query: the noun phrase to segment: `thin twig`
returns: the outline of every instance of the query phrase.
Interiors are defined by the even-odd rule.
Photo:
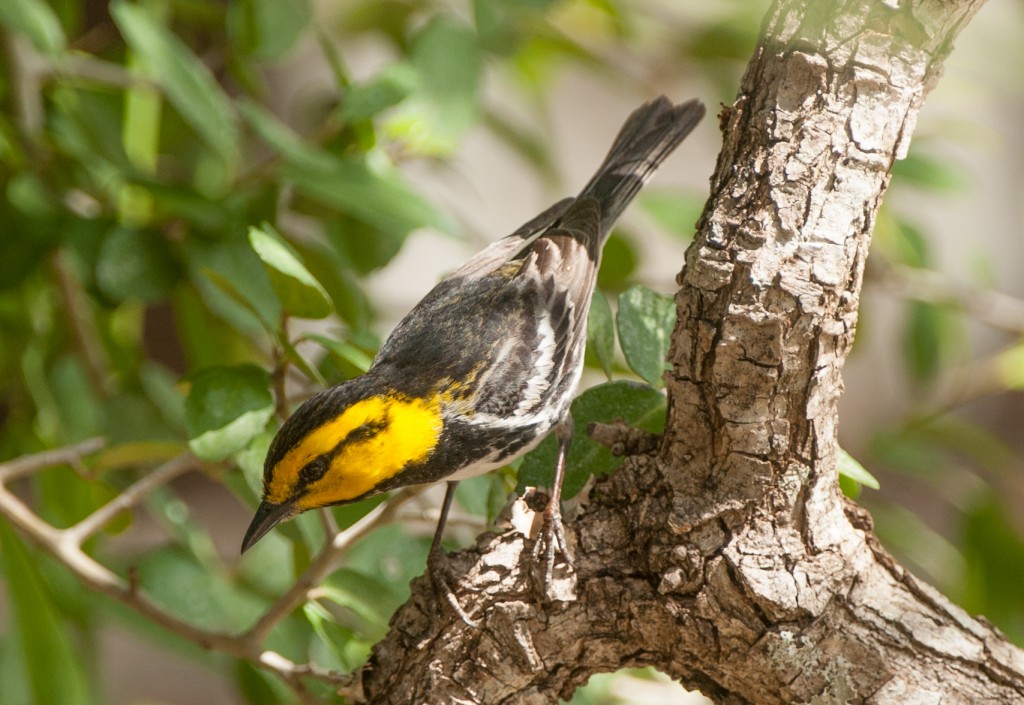
[[[345,675],[322,669],[310,664],[298,664],[275,652],[262,649],[258,641],[246,635],[237,636],[200,629],[169,614],[150,601],[128,581],[124,580],[83,552],[71,534],[54,528],[38,517],[17,497],[0,484],[0,512],[25,536],[60,561],[87,587],[118,601],[152,622],[175,634],[208,650],[215,650],[258,664],[275,673],[300,695],[305,690],[298,679],[303,676],[335,684],[343,683],[346,679]]]
[[[954,307],[968,313],[977,320],[995,327],[1018,333],[1024,333],[1024,301],[999,292],[956,283],[939,272],[899,265],[884,267],[874,278],[888,290],[900,296],[911,300]]]
[[[274,344],[273,351],[274,363],[271,376],[275,399],[275,412],[281,421],[285,421],[288,416],[288,405],[286,391],[286,381],[289,365],[288,359],[283,348]],[[282,310],[280,321],[280,330],[283,342],[288,340],[288,314]]]
[[[436,527],[440,516],[440,508],[431,508],[433,509],[416,510],[400,512],[395,516],[396,521],[403,524],[414,522]],[[489,523],[485,519],[469,516],[449,515],[445,523],[445,528],[463,527],[479,531],[486,529]],[[433,528],[429,531],[433,534]]]
[[[167,484],[173,479],[198,465],[198,460],[190,453],[186,452],[166,462],[144,476],[121,492],[109,502],[93,512],[73,526],[63,531],[66,539],[80,545],[117,517],[118,514],[137,505],[156,489]]]
[[[25,475],[33,473],[45,468],[60,465],[78,465],[83,457],[99,451],[106,445],[106,440],[101,437],[95,437],[72,445],[23,456],[13,459],[0,465],[0,484],[6,483]]]
[[[340,557],[356,542],[371,531],[392,519],[400,507],[423,490],[419,486],[401,490],[347,529],[335,535],[332,540],[326,542],[321,551],[288,591],[281,596],[243,636],[247,639],[261,644],[274,626],[288,615],[300,604],[307,599],[308,592],[324,578],[333,568]]]
[[[45,62],[27,39],[12,32],[0,32],[0,44],[6,45],[9,69],[8,76],[9,83],[8,92],[12,99],[17,125],[25,141],[24,146],[33,153],[38,150],[37,137],[43,128],[45,116],[42,87],[46,72]]]
[[[184,453],[160,466],[133,484],[116,498],[70,528],[61,531],[45,522],[5,486],[6,482],[50,466],[77,462],[84,456],[97,451],[105,445],[105,439],[94,438],[74,445],[21,457],[0,465],[0,513],[28,539],[56,558],[86,586],[124,604],[141,616],[175,634],[208,650],[215,650],[255,663],[279,676],[302,702],[313,705],[316,701],[302,682],[302,678],[312,678],[335,685],[347,683],[349,676],[308,664],[295,663],[277,652],[263,649],[260,638],[252,634],[234,635],[201,629],[179,619],[154,604],[139,590],[136,578],[123,579],[81,550],[81,544],[121,512],[133,507],[154,490],[196,465],[197,461],[190,453]],[[336,556],[341,554],[350,543],[378,524],[368,517],[339,536],[347,540],[332,542],[324,552]],[[383,505],[372,514],[382,520],[393,513]],[[270,610],[283,608],[278,602]],[[393,503],[396,509],[405,499]],[[276,620],[267,621],[271,627]]]
[[[92,313],[87,300],[83,297],[79,283],[75,278],[68,265],[62,252],[58,250],[52,258],[52,267],[63,310],[74,341],[84,360],[87,373],[94,390],[102,397],[107,396],[108,360],[102,345],[96,336]]]
[[[143,75],[133,73],[120,64],[101,60],[89,54],[81,53],[70,53],[61,57],[59,61],[54,68],[54,73],[64,78],[79,79],[126,89],[134,87],[143,87],[158,88],[157,84]]]
[[[329,508],[324,508],[318,511],[326,537],[332,537],[339,533],[339,527]]]

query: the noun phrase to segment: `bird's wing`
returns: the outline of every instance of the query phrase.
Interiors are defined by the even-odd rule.
[[[573,202],[557,226],[535,240],[519,258],[491,268],[489,274],[478,270],[440,282],[399,324],[375,358],[374,367],[387,373],[413,397],[437,391],[416,386],[420,384],[448,384],[451,397],[463,399],[479,420],[520,424],[543,412],[551,394],[564,392],[563,385],[571,382],[574,389],[587,316],[597,265],[600,226],[597,203],[589,198]],[[554,412],[564,412],[560,405]]]
[[[487,376],[478,386],[475,404],[497,419],[503,414],[511,417],[513,422],[538,415],[553,414],[554,419],[539,419],[545,423],[555,423],[565,411],[577,384],[586,331],[586,322],[600,258],[600,211],[597,202],[589,197],[574,202],[561,218],[557,226],[536,239],[513,272],[509,265],[508,287],[519,292],[520,299],[532,302],[521,314],[522,332],[516,345],[506,341],[499,347],[502,355],[501,364],[491,366]],[[565,397],[564,402],[551,407],[548,400],[553,397]]]
[[[523,225],[510,235],[491,244],[475,255],[447,278],[475,278],[489,274],[516,257],[539,235],[555,223],[568,209],[575,199],[567,198],[556,203]]]

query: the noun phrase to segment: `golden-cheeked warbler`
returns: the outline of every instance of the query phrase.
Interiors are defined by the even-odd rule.
[[[675,106],[662,96],[641,106],[627,118],[603,163],[578,196],[560,201],[503,239],[493,243],[436,286],[397,325],[365,374],[321,391],[303,403],[276,434],[265,461],[263,497],[242,542],[243,553],[280,522],[307,510],[352,502],[402,486],[448,481],[448,487],[431,554],[437,553],[456,481],[497,468],[530,451],[554,428],[560,441],[554,484],[545,517],[549,546],[556,544],[567,560],[559,509],[561,483],[569,440],[569,408],[581,376],[586,338],[586,323],[602,249],[614,222],[661,163],[693,129],[706,112],[696,99]]]

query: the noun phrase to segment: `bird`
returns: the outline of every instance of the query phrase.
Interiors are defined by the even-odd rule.
[[[640,106],[627,117],[601,165],[576,197],[559,201],[504,238],[493,242],[432,288],[396,326],[364,374],[324,389],[304,401],[279,429],[269,447],[264,466],[262,497],[241,544],[243,554],[279,523],[307,510],[350,503],[403,486],[448,483],[430,554],[436,558],[457,481],[500,468],[534,448],[553,430],[559,443],[551,496],[544,511],[549,573],[555,548],[570,561],[562,529],[559,498],[571,433],[570,406],[581,378],[586,340],[586,324],[603,248],[617,219],[657,168],[694,128],[706,112],[696,98],[675,105],[663,95]]]

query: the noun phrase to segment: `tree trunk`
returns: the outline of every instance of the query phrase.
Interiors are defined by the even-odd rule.
[[[720,703],[1024,703],[1024,655],[989,624],[972,618],[898,565],[875,540],[867,514],[843,498],[837,487],[837,409],[843,364],[853,341],[863,271],[874,220],[896,159],[905,155],[918,111],[958,33],[982,4],[980,0],[788,1],[774,3],[736,101],[722,116],[724,143],[703,217],[679,278],[678,317],[668,376],[669,416],[663,442],[653,454],[632,457],[618,473],[596,484],[583,511],[565,527],[577,567],[573,575],[558,574],[562,600],[539,603],[533,584],[531,542],[515,531],[485,538],[450,560],[461,578],[453,587],[460,604],[482,624],[471,629],[435,600],[429,581],[420,578],[362,675],[362,695],[371,703],[550,703],[568,696],[592,674],[632,666],[653,665]]]

